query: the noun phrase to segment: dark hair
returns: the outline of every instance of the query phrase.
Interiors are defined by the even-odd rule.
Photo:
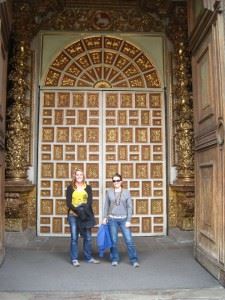
[[[114,177],[119,177],[122,182],[122,175],[118,174],[120,173],[116,173],[112,176],[112,180]]]

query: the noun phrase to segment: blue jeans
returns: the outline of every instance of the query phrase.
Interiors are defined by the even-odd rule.
[[[70,247],[70,254],[71,260],[73,263],[73,261],[78,259],[78,238],[79,234],[77,224],[77,219],[75,216],[71,215],[68,216],[68,221],[70,225],[71,236]],[[92,257],[92,242],[91,229],[85,229],[82,231],[83,243],[83,252],[85,260],[89,261]]]
[[[122,233],[128,252],[129,259],[132,264],[138,261],[138,258],[135,245],[132,237],[131,230],[125,226],[126,220],[122,219],[113,219],[109,218],[108,224],[109,224],[110,233],[112,241],[112,246],[110,249],[111,256],[111,260],[114,261],[118,262],[119,261],[118,242],[118,230],[120,229]]]

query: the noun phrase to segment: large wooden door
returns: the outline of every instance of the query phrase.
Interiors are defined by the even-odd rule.
[[[122,173],[125,186],[131,190],[133,200],[134,214],[132,220],[132,231],[138,235],[166,235],[166,179],[164,106],[163,92],[158,89],[150,92],[144,91],[101,91],[97,89],[91,91],[57,90],[41,90],[40,121],[39,129],[38,192],[38,235],[63,235],[70,234],[66,216],[67,212],[65,197],[66,186],[70,183],[71,173],[74,168],[79,167],[84,170],[88,182],[92,185],[94,198],[93,205],[97,222],[101,220],[105,189],[111,186],[111,177],[116,172]]]
[[[196,152],[195,157],[196,194],[195,213],[195,254],[197,259],[215,276],[219,279],[224,282],[224,260],[225,256],[224,237],[225,232],[224,227],[225,222],[224,207],[225,192],[224,194],[225,169],[224,165],[225,161],[224,156],[224,101],[225,101],[223,88],[224,82],[224,38],[222,17],[215,12],[205,11],[203,23],[201,23],[192,36],[193,72],[194,105],[195,127],[195,148]],[[196,38],[199,31],[199,39]]]

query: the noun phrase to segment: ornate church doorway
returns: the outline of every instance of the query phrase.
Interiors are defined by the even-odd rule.
[[[156,69],[146,55],[134,45],[118,38],[102,36],[96,36],[77,41],[65,49],[58,55],[49,68],[45,80],[45,86],[41,89],[40,98],[38,168],[38,234],[43,235],[69,235],[69,228],[66,217],[67,211],[65,197],[66,186],[70,181],[72,170],[77,167],[83,168],[87,181],[92,185],[94,198],[93,206],[97,222],[101,222],[105,189],[111,186],[111,177],[116,172],[123,174],[125,186],[130,189],[133,199],[134,214],[132,220],[132,231],[137,235],[165,235],[167,228],[166,205],[166,163],[165,110],[164,95]]]

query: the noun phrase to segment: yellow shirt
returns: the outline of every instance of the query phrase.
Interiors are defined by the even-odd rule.
[[[72,194],[72,203],[74,207],[76,207],[82,204],[86,204],[87,202],[88,195],[86,191],[83,189],[84,190],[74,190],[74,192]],[[85,184],[84,188],[87,186]]]

